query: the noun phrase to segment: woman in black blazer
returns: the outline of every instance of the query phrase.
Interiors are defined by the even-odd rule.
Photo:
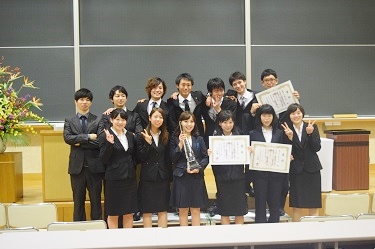
[[[293,212],[292,221],[299,221],[302,215],[302,208],[307,208],[309,216],[317,216],[322,205],[321,200],[321,176],[320,171],[322,167],[318,157],[317,153],[321,148],[321,143],[318,128],[315,122],[303,122],[303,118],[305,114],[304,108],[300,105],[295,103],[290,105],[287,110],[287,117],[289,117],[289,122],[282,124],[285,133],[291,142],[292,144],[292,154],[295,159],[291,162],[289,175],[290,183],[289,206],[293,208]]]
[[[198,130],[194,114],[188,110],[181,113],[179,120],[182,129],[181,133],[177,128],[175,134],[171,137],[170,144],[170,156],[175,168],[173,172],[173,184],[171,198],[171,206],[177,207],[179,210],[179,218],[181,226],[188,226],[188,212],[190,207],[193,226],[200,226],[200,209],[206,207],[208,203],[208,196],[204,179],[204,170],[208,163],[207,149],[202,136],[198,135],[197,130]],[[183,143],[186,139],[191,146],[191,148],[195,155],[196,160],[200,165],[201,168],[191,169],[187,166],[186,156]]]
[[[106,166],[105,175],[105,189],[104,193],[105,201],[105,209],[108,216],[107,223],[109,228],[118,228],[118,217],[123,215],[123,228],[131,228],[133,225],[133,213],[137,211],[137,188],[135,175],[134,152],[134,148],[135,142],[133,133],[129,132],[125,129],[127,118],[127,113],[122,109],[114,109],[110,115],[110,120],[113,126],[108,129],[104,129],[104,133],[99,136],[100,156]]]
[[[280,218],[279,212],[280,208],[280,198],[283,181],[287,178],[287,174],[283,173],[267,171],[254,171],[250,172],[253,174],[253,179],[255,199],[255,223],[275,223],[279,222]],[[255,129],[250,132],[250,140],[269,143],[284,143],[285,141],[283,132],[278,127],[278,120],[275,112],[272,106],[268,104],[263,104],[257,109],[255,117]],[[268,221],[266,215],[266,209],[268,203],[269,215]]]
[[[214,174],[217,190],[217,198],[218,212],[221,216],[221,225],[230,225],[230,216],[235,216],[235,224],[244,224],[244,215],[248,213],[248,209],[245,182],[245,165],[241,165],[212,165],[212,169]],[[218,126],[214,135],[221,136],[225,136],[240,135],[234,124],[235,118],[234,114],[229,110],[222,110],[217,117]],[[209,148],[208,152],[210,155],[212,151]]]
[[[143,227],[152,227],[152,213],[158,213],[158,227],[167,227],[167,211],[169,207],[170,189],[171,169],[171,165],[169,161],[168,145],[169,141],[169,135],[166,128],[164,115],[164,111],[160,108],[153,108],[149,116],[149,123],[146,129],[137,136],[137,152],[138,160],[141,164],[141,168],[139,188],[140,202],[140,210],[143,214]]]

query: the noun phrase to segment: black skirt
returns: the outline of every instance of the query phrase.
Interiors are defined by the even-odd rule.
[[[289,174],[290,181],[289,204],[290,207],[301,208],[322,208],[321,193],[321,175],[319,171],[312,173],[304,171],[300,174]]]
[[[217,197],[218,213],[223,216],[240,216],[244,215],[248,213],[247,197],[245,193],[245,179],[240,180],[222,181],[216,181],[217,187]]]
[[[204,208],[208,206],[208,196],[206,187],[203,176],[199,172],[199,174],[186,174],[181,177],[174,176],[170,205],[174,207],[181,208],[186,208],[190,207],[195,208]]]
[[[139,185],[139,193],[141,202],[140,205],[140,210],[144,213],[151,213],[167,211],[169,209],[170,189],[170,185],[168,179],[163,181],[141,181]]]
[[[133,213],[138,211],[137,202],[137,187],[135,179],[126,179],[122,180],[105,180],[105,208],[107,215],[112,216],[118,216]]]

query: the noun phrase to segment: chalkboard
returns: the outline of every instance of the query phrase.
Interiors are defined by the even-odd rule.
[[[233,71],[245,71],[246,61],[245,26],[245,11],[250,12],[251,24],[251,74],[247,78],[254,90],[261,91],[260,74],[264,68],[271,68],[277,71],[280,82],[290,80],[301,95],[301,102],[305,107],[307,114],[317,116],[329,116],[335,113],[356,113],[360,115],[375,115],[373,94],[375,86],[372,82],[372,76],[375,65],[375,32],[373,32],[375,0],[318,0],[312,1],[290,0],[250,0],[250,9],[245,10],[245,0],[192,0],[188,1],[166,0],[79,0],[80,44],[80,62],[77,66],[81,71],[80,87],[87,87],[94,92],[93,112],[99,114],[112,105],[108,98],[109,89],[117,84],[125,85],[129,92],[128,108],[132,110],[138,99],[147,97],[144,89],[147,79],[153,76],[161,77],[168,83],[166,98],[176,90],[174,82],[177,75],[183,72],[191,73],[196,81],[194,89],[206,92],[206,84],[209,78],[222,77],[229,89],[228,78]],[[30,91],[44,102],[42,115],[51,121],[61,121],[75,112],[73,97],[75,91],[74,64],[73,6],[74,0],[0,0],[2,31],[0,38],[0,55],[5,56],[6,64],[20,67],[22,72],[34,81],[40,89]]]
[[[301,103],[305,108],[307,114],[317,116],[330,116],[336,113],[356,113],[362,115],[375,115],[375,100],[374,96],[375,86],[372,79],[372,73],[375,67],[375,32],[372,32],[375,21],[375,1],[369,0],[352,1],[348,0],[323,0],[311,1],[289,0],[251,0],[251,9],[252,67],[252,88],[256,90],[263,90],[260,81],[261,71],[267,68],[273,68],[278,74],[280,83],[291,79],[295,89],[301,94]]]

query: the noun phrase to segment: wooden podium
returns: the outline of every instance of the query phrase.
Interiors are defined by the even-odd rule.
[[[12,203],[18,201],[23,195],[23,182],[22,159],[22,152],[6,152],[1,154],[0,155],[0,203]]]
[[[369,190],[369,137],[370,131],[359,129],[352,129],[350,130],[325,130],[326,137],[334,140],[333,167],[333,189],[338,190]]]

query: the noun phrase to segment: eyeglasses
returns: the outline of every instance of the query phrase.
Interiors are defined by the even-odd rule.
[[[273,82],[277,80],[275,78],[271,78],[269,79],[264,79],[263,82],[266,83]]]

